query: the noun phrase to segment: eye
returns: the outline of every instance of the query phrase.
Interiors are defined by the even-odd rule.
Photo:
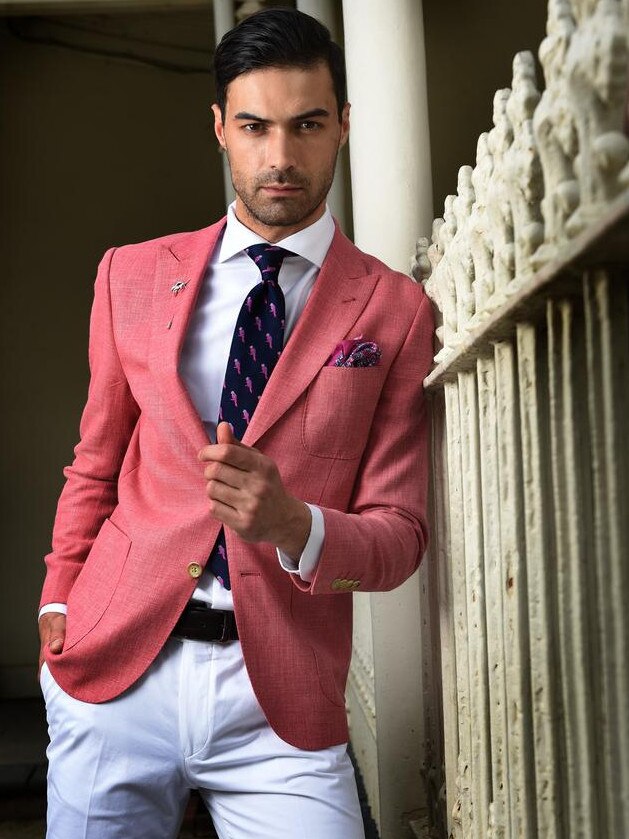
[[[255,123],[246,123],[241,126],[243,130],[248,133],[261,133],[264,129],[264,123],[253,122]]]
[[[311,132],[315,131],[321,127],[321,123],[314,121],[306,120],[299,123],[298,126],[299,129],[306,132]]]

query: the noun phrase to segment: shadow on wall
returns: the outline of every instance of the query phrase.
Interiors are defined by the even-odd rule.
[[[86,349],[89,311],[97,263],[107,247],[204,226],[220,217],[224,208],[221,160],[211,126],[213,80],[209,71],[213,33],[209,13],[184,11],[171,14],[103,15],[44,18],[5,18],[0,20],[0,73],[3,83],[0,147],[3,173],[3,208],[0,238],[4,271],[1,339],[3,344],[2,409],[0,419],[3,444],[0,518],[5,554],[0,585],[12,593],[0,615],[0,695],[31,695],[38,691],[35,676],[37,642],[35,617],[56,501],[62,482],[61,468],[71,460],[88,377]]]
[[[513,56],[523,50],[536,51],[544,36],[547,13],[547,0],[528,0],[524,3],[506,3],[501,0],[471,0],[455,3],[438,0],[423,0],[425,31],[431,147],[433,176],[434,216],[441,216],[445,195],[455,192],[458,168],[464,164],[475,164],[477,137],[492,126],[492,101],[496,89],[510,86]],[[544,77],[538,72],[540,85]]]

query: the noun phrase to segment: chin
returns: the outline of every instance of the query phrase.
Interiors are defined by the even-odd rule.
[[[312,211],[306,208],[300,207],[271,206],[273,207],[253,208],[252,214],[262,223],[268,226],[291,226],[299,223],[309,216]],[[282,203],[287,199],[281,199]]]

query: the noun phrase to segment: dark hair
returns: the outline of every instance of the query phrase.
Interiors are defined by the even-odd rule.
[[[254,70],[272,67],[281,68],[297,67],[305,69],[313,67],[322,62],[326,63],[330,71],[337,103],[339,122],[346,102],[346,78],[343,51],[331,38],[329,30],[312,16],[290,8],[273,8],[254,13],[224,35],[215,52],[214,65],[217,103],[224,118],[228,84],[238,76]]]

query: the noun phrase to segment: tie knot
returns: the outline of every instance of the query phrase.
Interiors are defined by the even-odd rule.
[[[285,257],[295,255],[294,253],[279,246],[266,243],[259,243],[246,248],[245,251],[257,266],[261,274],[262,280],[272,280],[276,278],[278,274]]]

